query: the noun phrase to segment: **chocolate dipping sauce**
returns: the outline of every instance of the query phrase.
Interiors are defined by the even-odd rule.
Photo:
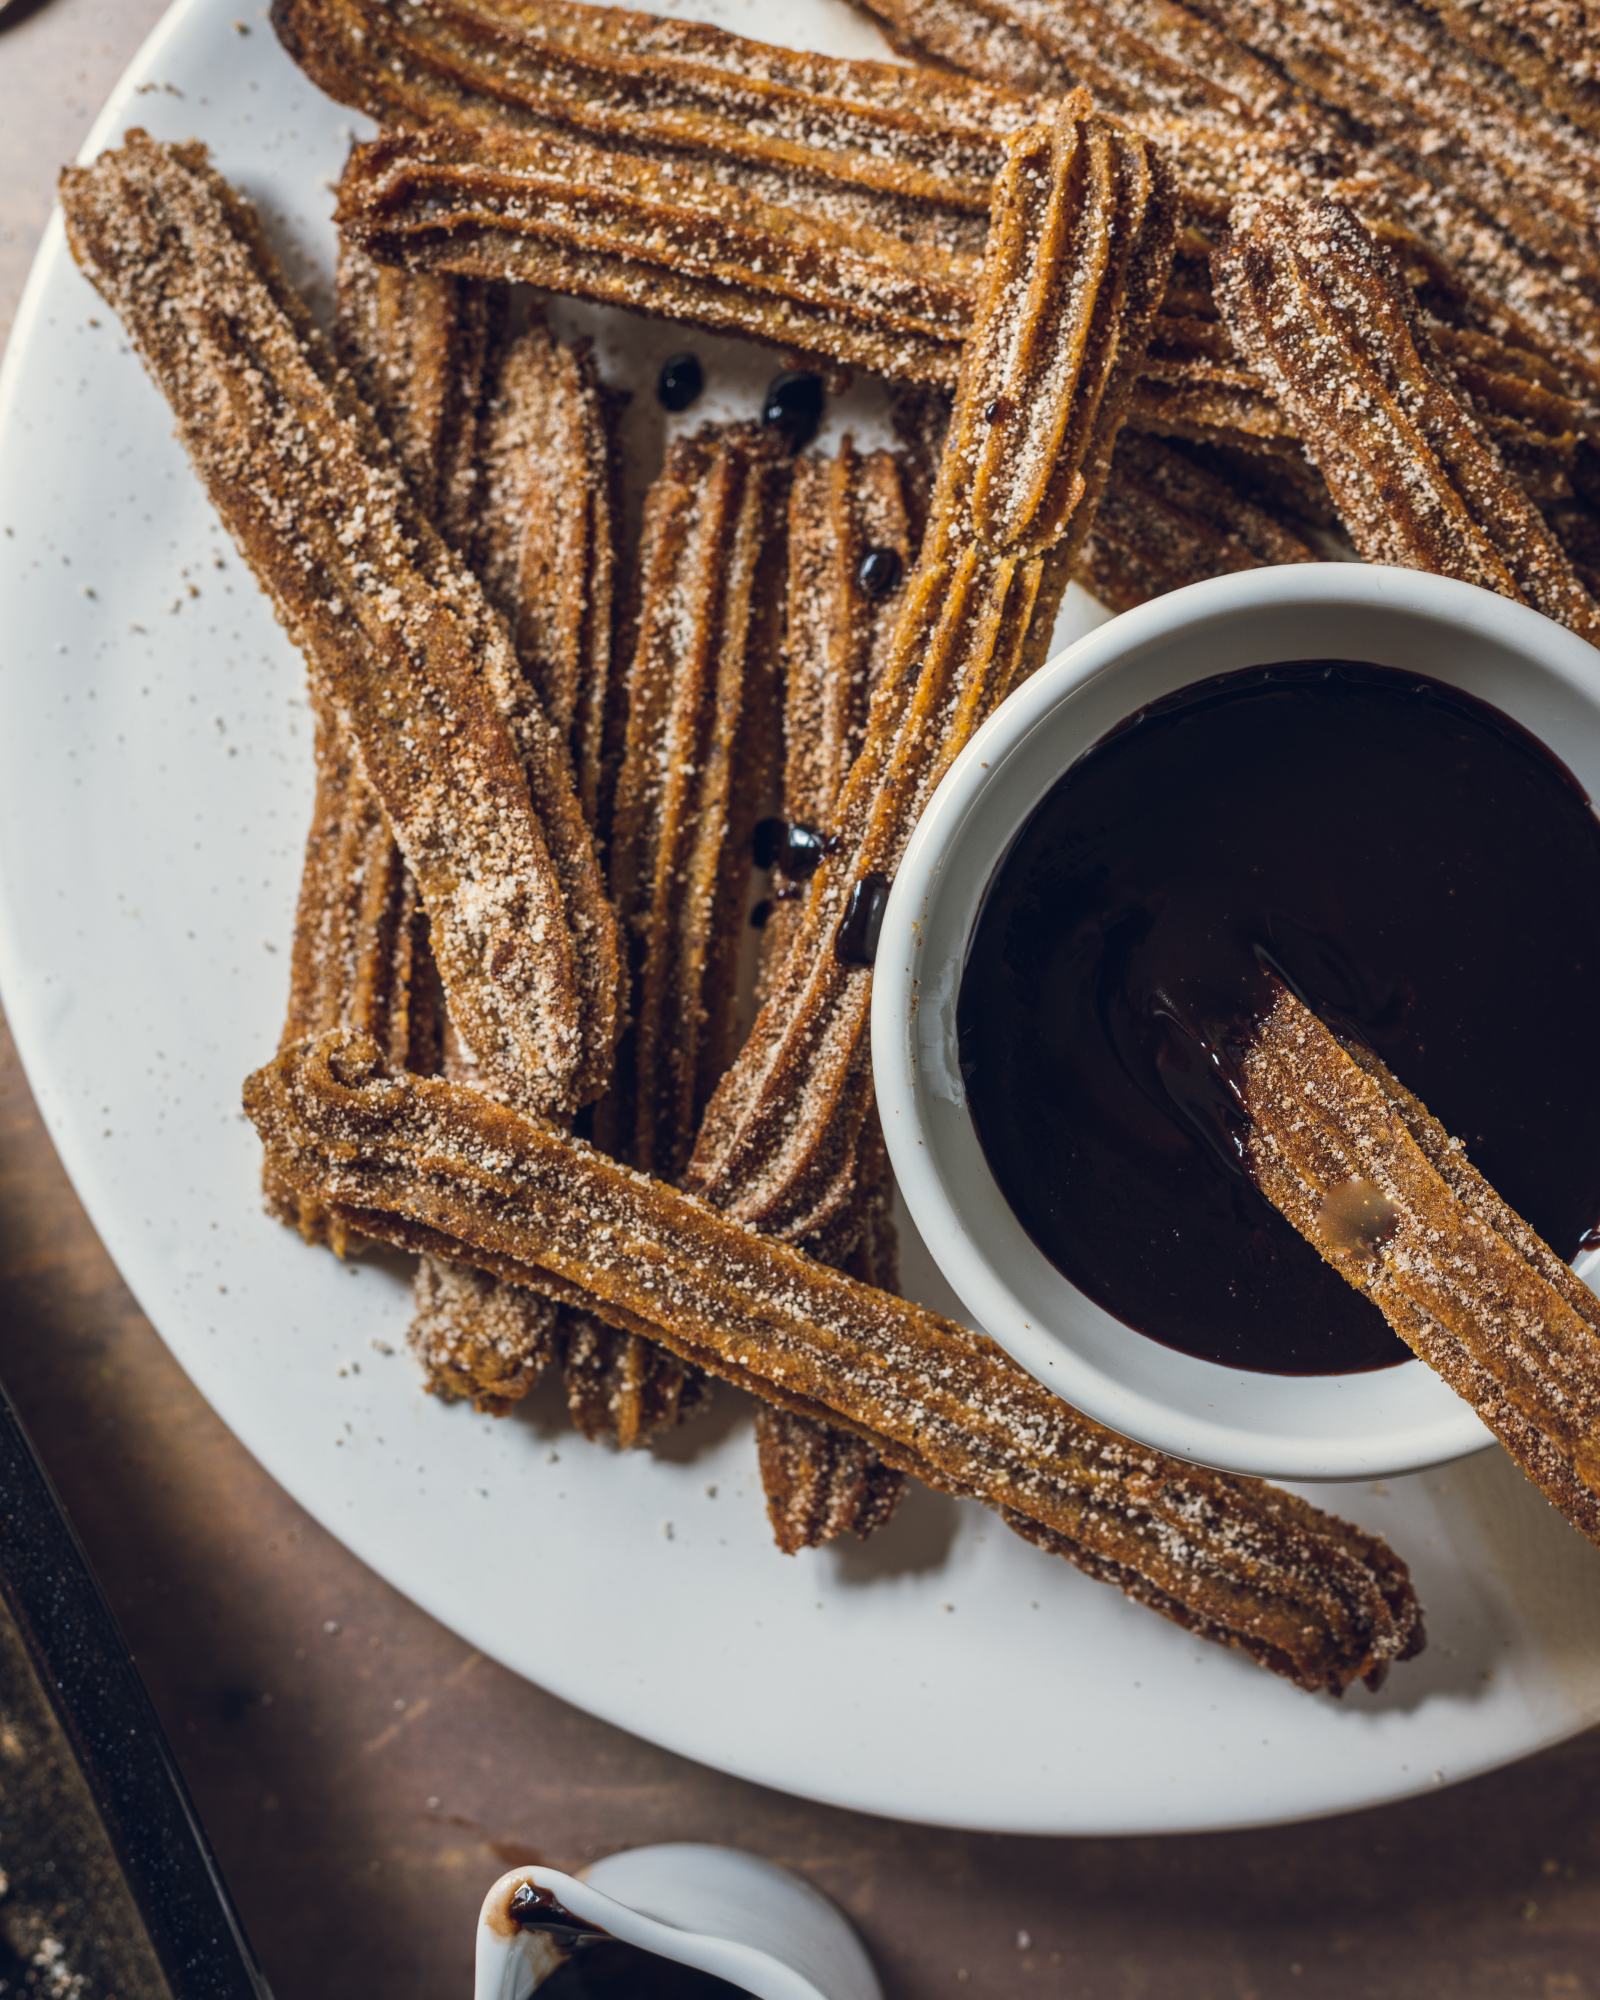
[[[572,1956],[537,1989],[541,2000],[613,2000],[745,2000],[746,1990],[712,1975],[668,1962],[615,1941],[584,1948]]]
[[[525,1881],[512,1893],[507,1914],[517,1928],[542,1932],[568,1955],[537,1990],[553,2000],[651,2000],[724,2000],[745,1990],[712,1975],[665,1960],[619,1941],[593,1923],[572,1913],[550,1889]]]
[[[1562,1255],[1571,1256],[1600,1217],[1600,948],[1600,823],[1569,771],[1502,712],[1432,680],[1366,664],[1336,661],[1256,668],[1211,679],[1151,705],[1084,755],[1041,802],[995,871],[973,934],[957,1007],[960,1056],[978,1136],[1001,1190],[1041,1251],[1082,1290],[1131,1326],[1177,1349],[1231,1366],[1300,1375],[1382,1368],[1407,1355],[1376,1309],[1345,1284],[1268,1204],[1247,1176],[1229,1063],[1279,975],[1335,1027],[1359,1035],[1466,1145],[1475,1165]],[[1341,1226],[1378,1227],[1383,1219],[1353,1214]]]

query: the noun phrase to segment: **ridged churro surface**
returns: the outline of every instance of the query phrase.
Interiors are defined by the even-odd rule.
[[[308,661],[318,693],[348,729],[428,908],[432,943],[457,1031],[477,1062],[556,1108],[594,1096],[608,1072],[619,1012],[616,934],[564,747],[522,686],[509,636],[472,576],[419,510],[374,417],[287,286],[249,209],[210,168],[202,147],[164,145],[134,131],[123,146],[63,175],[62,196],[72,253],[119,315],[174,411],[180,435],[224,520]]]
[[[1347,1046],[1289,991],[1282,988],[1246,1046],[1240,1070],[1250,1166],[1264,1193],[1334,1268],[1379,1307],[1395,1332],[1473,1406],[1532,1481],[1592,1541],[1600,1536],[1600,1300],[1472,1167],[1463,1149],[1368,1049]]]
[[[1090,527],[1123,411],[1168,274],[1176,216],[1169,178],[1143,141],[1067,102],[1052,123],[1014,142],[997,194],[983,288],[917,568],[907,584],[863,739],[828,829],[834,843],[817,866],[790,944],[751,1035],[708,1109],[691,1169],[691,1184],[751,1223],[808,1241],[850,1206],[870,1088],[865,1055],[870,969],[838,950],[844,920],[887,886],[924,802],[976,726],[1043,656],[1072,564]]]
[[[507,1273],[534,1271],[607,1319],[806,1416],[825,1415],[866,1440],[884,1459],[949,1492],[985,1499],[1047,1545],[1193,1630],[1243,1651],[1306,1688],[1340,1690],[1413,1653],[1421,1643],[1421,1623],[1404,1568],[1382,1544],[1275,1488],[1186,1466],[1116,1437],[1067,1408],[990,1344],[926,1310],[859,1283],[560,1132],[461,1086],[392,1073],[370,1039],[339,1033],[286,1050],[246,1084],[246,1106],[281,1177],[357,1220],[362,1231]]]
[[[1462,578],[1532,605],[1592,640],[1600,640],[1600,607],[1581,584],[1563,550],[1479,422],[1387,255],[1351,211],[1335,202],[1241,204],[1217,264],[1219,297],[1236,337],[1290,413],[1357,546],[1368,558]]]

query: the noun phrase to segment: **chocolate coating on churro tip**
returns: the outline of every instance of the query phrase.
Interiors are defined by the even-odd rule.
[[[831,1416],[893,1464],[953,1493],[985,1499],[1033,1528],[1059,1551],[1199,1632],[1240,1649],[1307,1688],[1341,1689],[1412,1653],[1421,1642],[1420,1617],[1401,1568],[1387,1550],[1304,1502],[1253,1481],[1207,1472],[1128,1443],[1069,1410],[992,1346],[963,1329],[745,1229],[693,1198],[622,1166],[555,1128],[452,1083],[393,1074],[371,1041],[340,1034],[296,1045],[248,1080],[245,1103],[281,1176],[360,1218],[364,1232],[483,1264],[503,1276],[531,1272],[623,1331],[648,1335],[682,1356],[808,1417]]]
[[[1337,1271],[1378,1306],[1396,1333],[1470,1403],[1546,1497],[1591,1541],[1600,1537],[1600,1301],[1473,1168],[1463,1149],[1369,1049],[1345,1044],[1283,987],[1245,1048],[1240,1072],[1251,1170],[1263,1192]],[[1349,1226],[1352,1191],[1361,1193],[1361,1214],[1376,1226]]]
[[[617,1017],[615,934],[563,750],[536,704],[525,703],[509,638],[476,582],[419,511],[374,417],[288,287],[250,210],[211,169],[200,147],[161,145],[138,131],[90,167],[68,169],[61,184],[69,242],[78,261],[117,312],[174,410],[182,438],[225,521],[309,661],[318,690],[351,733],[429,910],[432,945],[457,1027],[479,1062],[554,1106],[576,1104],[604,1078]]]
[[[1600,609],[1472,410],[1387,254],[1350,210],[1333,202],[1256,201],[1240,204],[1216,266],[1219,298],[1237,338],[1292,415],[1358,549],[1370,558],[1456,576],[1534,606],[1592,640],[1600,640]]]

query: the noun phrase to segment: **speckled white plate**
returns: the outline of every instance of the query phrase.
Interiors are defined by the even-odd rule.
[[[9,1014],[49,1127],[89,1211],[143,1305],[204,1393],[271,1473],[360,1556],[471,1642],[563,1696],[675,1749],[774,1786],[873,1811],[994,1829],[1096,1833],[1231,1827],[1389,1800],[1514,1758],[1600,1719],[1600,1563],[1494,1453],[1409,1481],[1319,1494],[1392,1538],[1413,1563],[1430,1618],[1432,1649],[1375,1698],[1309,1699],[1026,1548],[984,1512],[917,1493],[873,1545],[781,1560],[767,1542],[745,1420],[734,1397],[655,1457],[617,1458],[563,1434],[548,1406],[499,1423],[425,1398],[403,1347],[407,1290],[389,1268],[341,1268],[262,1217],[255,1140],[237,1108],[240,1078],[275,1046],[311,765],[301,669],[173,443],[166,411],[51,227],[15,327],[0,394],[0,962]],[[140,53],[94,130],[90,154],[138,121],[170,137],[198,134],[259,203],[305,273],[324,275],[331,259],[328,189],[353,121],[303,83],[254,11],[238,25],[238,0],[182,0]],[[786,7],[697,3],[722,21],[845,53],[875,51],[874,33],[835,0],[794,0]],[[681,333],[608,320],[603,344],[612,376],[645,387]],[[726,406],[750,407],[769,361],[698,340]],[[914,1249],[907,1276],[932,1302],[949,1303]],[[1079,601],[1063,617],[1063,639],[1096,615]]]

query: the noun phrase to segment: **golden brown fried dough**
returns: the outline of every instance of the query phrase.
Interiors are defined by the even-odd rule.
[[[824,1416],[863,1439],[885,1460],[949,1492],[985,1499],[1027,1534],[1198,1633],[1241,1650],[1304,1688],[1340,1690],[1413,1653],[1421,1643],[1421,1622],[1403,1565],[1379,1542],[1262,1483],[1192,1468],[1127,1442],[1070,1410],[984,1339],[746,1229],[694,1198],[627,1168],[551,1126],[459,1085],[389,1072],[371,1039],[338,1033],[288,1049],[247,1082],[245,1103],[282,1178],[368,1234],[472,1262],[502,1275],[531,1274],[602,1316],[804,1416]]]
[[[1591,640],[1600,641],[1600,607],[1583,587],[1566,556],[1474,414],[1387,255],[1350,210],[1332,202],[1242,204],[1217,263],[1219,297],[1240,347],[1247,351],[1287,410],[1330,490],[1352,540],[1366,557],[1462,578],[1534,606]]]
[[[1600,1543],[1600,1300],[1474,1170],[1461,1147],[1369,1050],[1346,1046],[1286,989],[1282,989],[1246,1045],[1241,1074],[1250,1167],[1265,1194],[1339,1273],[1379,1307],[1395,1332],[1475,1408],[1529,1477],[1580,1531]]]
[[[463,1041],[486,1072],[556,1108],[587,1101],[605,1082],[618,1018],[616,935],[563,744],[522,686],[508,635],[473,578],[420,511],[372,414],[288,287],[250,210],[209,167],[202,147],[163,145],[138,132],[87,168],[68,168],[61,180],[69,243],[78,262],[117,312],[176,414],[180,435],[228,527],[308,660],[319,696],[347,728],[422,894],[448,1003]]]
[[[1054,122],[1015,142],[998,186],[984,286],[917,568],[908,582],[864,738],[828,830],[834,842],[815,870],[790,947],[745,1047],[711,1102],[691,1169],[690,1184],[743,1220],[803,1241],[817,1239],[853,1201],[859,1140],[871,1094],[866,1058],[871,918],[931,789],[987,714],[1043,657],[1070,570],[1090,526],[1125,405],[1168,273],[1176,215],[1169,177],[1148,146],[1119,127],[1064,102]]]

